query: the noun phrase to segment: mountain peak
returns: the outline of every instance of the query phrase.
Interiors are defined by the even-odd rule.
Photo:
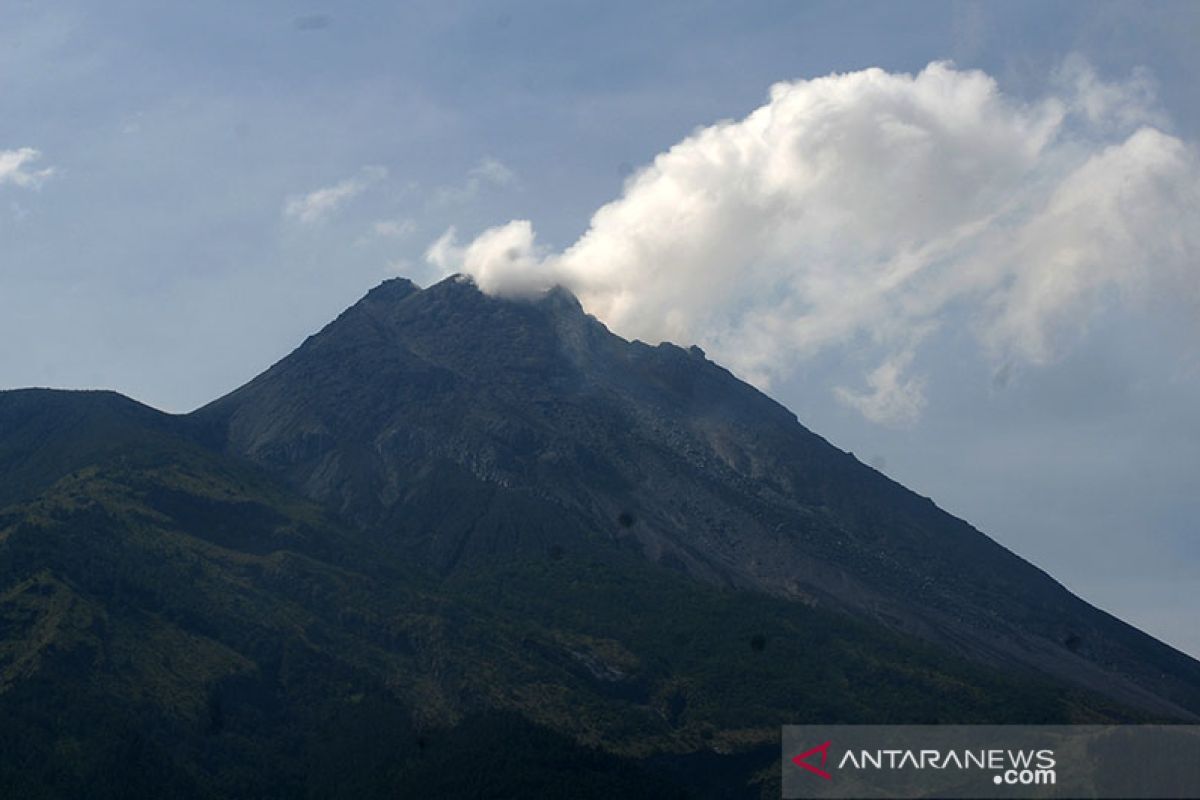
[[[373,288],[348,311],[359,306],[377,307],[395,305],[419,296],[418,304],[445,304],[481,308],[489,306],[494,309],[517,306],[537,308],[559,317],[588,317],[582,305],[570,290],[560,285],[528,296],[508,296],[494,295],[484,292],[470,275],[456,272],[423,289],[409,279],[401,277],[387,279]]]
[[[491,302],[499,305],[508,304],[524,304],[542,308],[560,314],[586,316],[581,303],[571,291],[562,285],[557,285],[545,290],[526,295],[496,295],[483,291],[472,276],[462,273],[455,273],[430,286],[425,290],[431,297],[453,301]]]
[[[422,290],[410,279],[402,277],[395,277],[383,281],[372,289],[364,296],[363,300],[375,302],[400,302],[415,293]]]
[[[704,357],[700,349],[629,342],[610,332],[561,286],[527,300],[486,295],[468,278],[453,275],[423,290],[402,279],[381,284],[302,347],[250,383],[195,414],[227,450],[254,461],[426,566],[443,573],[542,557],[548,552],[630,553],[709,583],[752,589],[850,611],[986,659],[1031,666],[1157,709],[1200,708],[1200,667],[1089,607],[1044,574],[983,535],[811,433],[786,409]]]
[[[577,298],[562,286],[528,297],[505,297],[484,293],[470,276],[456,273],[424,289],[406,279],[394,279],[381,283],[300,348],[296,355],[314,357],[319,353],[335,353],[338,360],[361,357],[411,360],[412,355],[464,375],[503,381],[520,374],[535,373],[547,378],[578,368],[598,342],[607,341],[610,347],[625,343],[586,313]]]

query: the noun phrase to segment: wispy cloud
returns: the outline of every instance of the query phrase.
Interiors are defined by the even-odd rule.
[[[835,394],[841,402],[857,410],[869,420],[880,424],[902,426],[911,424],[918,419],[925,405],[924,379],[917,377],[904,378],[912,360],[913,352],[909,350],[887,358],[875,369],[866,375],[869,391],[863,392],[840,386],[835,388]]]
[[[412,218],[402,217],[397,219],[381,220],[375,222],[371,227],[371,231],[375,236],[385,238],[402,238],[410,235],[416,231],[417,223]]]
[[[515,183],[516,175],[510,168],[495,158],[485,157],[469,172],[470,179],[496,186],[507,186]]]
[[[304,224],[312,224],[322,222],[339,210],[342,206],[374,184],[386,178],[387,170],[380,166],[369,166],[364,168],[356,175],[330,186],[317,189],[304,194],[293,195],[286,199],[283,210],[284,216]]]
[[[52,166],[39,169],[31,169],[30,165],[41,158],[41,153],[37,149],[26,147],[10,150],[0,150],[0,185],[7,184],[29,188],[37,188],[56,172]]]
[[[517,181],[516,173],[501,161],[489,156],[482,159],[469,171],[464,182],[458,185],[441,187],[436,190],[434,196],[435,203],[441,205],[450,205],[467,203],[474,199],[487,187],[501,188],[514,186]]]

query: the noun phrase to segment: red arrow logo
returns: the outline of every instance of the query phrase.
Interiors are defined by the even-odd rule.
[[[831,780],[831,774],[807,762],[808,758],[819,752],[821,756],[821,767],[825,766],[828,756],[828,751],[832,741],[828,741],[820,745],[812,748],[792,758],[792,762],[797,766],[801,768],[809,771],[827,780]]]

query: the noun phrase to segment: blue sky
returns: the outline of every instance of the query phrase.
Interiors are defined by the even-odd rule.
[[[1086,599],[1195,654],[1200,653],[1200,543],[1195,535],[1200,506],[1200,345],[1191,293],[1200,283],[1194,239],[1194,151],[1199,132],[1200,8],[1192,3],[508,3],[2,3],[0,32],[0,386],[110,387],[168,411],[186,411],[239,385],[283,355],[381,279],[401,273],[424,283],[469,262],[471,244],[491,228],[529,252],[504,274],[569,274],[592,311],[626,335],[694,340],[794,409],[805,424],[974,524],[1059,578]],[[942,185],[940,170],[881,178],[880,192],[868,184],[892,153],[841,148],[864,128],[847,126],[880,103],[900,117],[931,84],[978,92],[982,125],[937,145],[965,157],[994,130],[1029,134],[1059,106],[1069,110],[1052,137],[1010,182],[1003,159],[982,162],[997,193],[1022,208],[1044,208],[1058,195],[1126,198],[1104,212],[1139,218],[1119,245],[1072,263],[1075,293],[1047,308],[1046,296],[1062,290],[1062,261],[1096,236],[1056,239],[1032,212],[952,246],[928,232],[942,220],[902,214],[934,203],[894,193]],[[633,215],[668,183],[719,196],[741,173],[685,171],[702,129],[736,149],[748,114],[761,107],[820,121],[837,135],[818,142],[858,184],[800,192],[806,161],[782,192],[796,202],[775,221],[792,233],[758,243],[708,237],[692,256],[679,240],[641,241],[656,263],[633,260],[619,274],[602,256],[630,236],[620,222],[592,220],[600,207]],[[923,263],[923,281],[904,292],[876,292],[871,306],[830,305],[798,263],[826,259],[826,283],[899,249],[928,244],[979,266],[971,281],[993,280],[986,291],[944,289],[961,280],[955,263]],[[1083,165],[1129,143],[1144,128],[1159,169],[1137,193],[1084,181]],[[595,269],[624,280],[633,305],[601,296]],[[783,305],[769,305],[781,276],[808,288]],[[832,207],[866,210],[813,229],[791,223],[830,214]],[[735,286],[727,303],[695,295],[691,283]],[[871,67],[883,70],[876,81],[811,81]],[[950,121],[961,111],[958,100],[919,113]],[[949,206],[978,200],[950,181]],[[484,238],[472,270],[489,269]],[[834,246],[848,240],[874,242],[865,251]],[[858,298],[874,273],[843,291]],[[679,323],[667,330],[648,322],[666,315]],[[721,221],[745,207],[716,205]],[[427,252],[438,239],[447,245],[431,263]],[[768,93],[780,81],[791,87],[782,99]],[[950,60],[941,78],[923,69]]]

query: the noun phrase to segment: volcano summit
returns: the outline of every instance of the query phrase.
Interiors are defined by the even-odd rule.
[[[386,281],[254,381],[188,415],[169,416],[112,393],[26,390],[0,393],[0,713],[12,721],[0,735],[0,790],[25,796],[160,794],[187,796],[392,795],[399,787],[423,795],[519,794],[752,796],[778,790],[778,725],[803,722],[1039,722],[1200,719],[1200,663],[1087,604],[1020,557],[806,429],[788,410],[692,349],[627,341],[611,333],[562,288],[526,301],[490,297],[458,275],[423,290],[403,279]],[[492,753],[481,775],[461,768],[480,751]]]

